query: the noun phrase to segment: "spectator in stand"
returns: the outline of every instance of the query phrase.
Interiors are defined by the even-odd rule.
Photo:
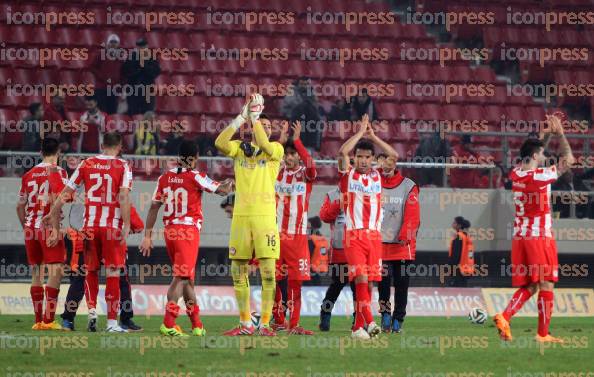
[[[66,123],[70,124],[70,120],[66,116],[67,112],[64,103],[64,98],[62,94],[56,94],[50,99],[50,103],[43,109],[43,121],[47,123],[46,128],[49,128],[49,132],[44,133],[42,128],[40,133],[41,139],[48,137],[54,138],[60,142],[60,148],[63,153],[71,151],[72,133],[71,135],[72,128],[68,129],[65,126]]]
[[[134,154],[141,155],[157,155],[160,146],[159,137],[159,123],[155,118],[155,112],[149,111],[144,114],[143,120],[139,124],[135,132],[134,139]]]
[[[123,51],[120,47],[120,38],[115,34],[110,34],[107,39],[104,52],[99,51],[95,57],[89,69],[95,78],[95,95],[99,109],[108,114],[113,114],[117,112],[118,101],[118,97],[109,91],[108,87],[113,88],[113,85],[120,83],[120,77],[122,66],[122,55]]]
[[[415,153],[415,162],[429,162],[433,163],[446,162],[451,154],[450,145],[440,134],[440,127],[434,133],[421,139],[418,147]],[[443,178],[444,168],[424,168],[422,169],[418,169],[419,174],[418,175],[416,181],[420,186],[443,186]]]
[[[301,140],[306,147],[319,151],[321,140],[321,127],[318,127],[319,121],[321,120],[320,107],[311,85],[310,80],[305,77],[301,77],[293,83],[290,93],[282,100],[281,107],[281,112],[284,118],[288,119],[290,123],[297,121],[302,122]]]
[[[355,99],[352,103],[353,115],[354,119],[362,119],[363,115],[368,114],[370,121],[376,121],[379,119],[375,105],[372,99],[368,94],[367,89],[363,88],[361,92]]]
[[[86,127],[86,132],[79,132],[77,139],[75,141],[75,148],[78,153],[99,153],[103,134],[110,131],[107,127],[109,120],[108,115],[99,109],[96,97],[85,97],[85,106],[87,111],[82,114],[80,118],[80,123]]]
[[[133,90],[133,94],[127,97],[128,115],[144,114],[148,111],[154,111],[155,107],[155,98],[151,96],[147,102],[146,94],[148,86],[154,85],[156,78],[160,75],[161,71],[159,63],[156,59],[154,59],[146,41],[143,37],[136,41],[136,49],[131,53],[130,57],[122,66],[122,70],[121,75],[123,83],[129,85]]]
[[[29,110],[30,114],[20,121],[24,123],[23,144],[23,151],[39,152],[41,149],[40,121],[44,118],[44,110],[40,102],[34,102],[29,105]]]
[[[339,97],[332,106],[330,111],[327,115],[327,121],[347,121],[351,120],[352,116],[351,107],[346,103],[345,98]]]
[[[464,169],[456,168],[450,170],[450,187],[455,188],[475,188],[480,186],[480,177],[478,169]],[[479,160],[479,156],[472,147],[472,140],[470,135],[463,135],[461,138],[460,143],[453,148],[453,152],[454,162],[468,164],[477,164]]]
[[[174,132],[170,132],[162,143],[161,153],[168,156],[177,156],[179,152],[179,148],[181,144],[184,139],[183,131],[178,129],[177,128]]]
[[[507,176],[505,175],[504,170],[501,165],[495,163],[495,167],[492,171],[492,173],[488,170],[481,171],[479,179],[476,188],[485,188],[500,189],[504,188],[507,189],[511,189],[511,182]],[[491,177],[491,180],[488,179]]]
[[[571,205],[576,205],[575,214],[577,218],[583,218],[588,216],[588,204],[589,200],[585,199],[585,195],[579,195],[575,192],[589,191],[589,190],[580,178],[579,176],[575,176],[571,170],[569,170],[559,176],[558,180],[551,185],[551,190],[557,192],[552,194],[551,196],[554,214],[559,214],[559,218],[571,218]],[[558,193],[559,190],[564,192],[562,193]]]

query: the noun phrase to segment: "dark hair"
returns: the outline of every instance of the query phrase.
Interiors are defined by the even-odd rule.
[[[470,228],[471,224],[470,221],[461,216],[456,216],[458,217],[455,217],[454,221],[460,226],[461,230],[465,230],[469,228]]]
[[[261,113],[259,117],[259,119],[263,119],[270,120],[270,118],[266,115],[268,114],[262,113]]]
[[[525,141],[522,145],[520,149],[520,156],[522,160],[526,159],[527,158],[532,158],[533,154],[538,152],[540,148],[544,148],[544,144],[542,140],[533,138],[530,138]]]
[[[374,145],[372,142],[366,139],[362,139],[357,142],[357,143],[354,148],[355,155],[358,149],[371,151],[372,156],[373,155],[375,154]]]
[[[315,217],[310,217],[308,220],[310,224],[312,229],[316,230],[321,228],[322,227],[322,223],[320,217],[318,216],[313,216]]]
[[[49,138],[44,138],[41,143],[41,153],[43,157],[56,155],[59,151],[59,143],[57,139],[47,137]]]
[[[388,157],[387,154],[386,154],[382,152],[383,153],[378,153],[376,156],[377,159],[382,158],[386,158]]]
[[[284,145],[285,154],[287,149],[292,149],[296,151],[296,148],[294,143],[292,139],[289,139]]]
[[[85,100],[88,101],[93,101],[97,102],[97,98],[93,95],[87,95],[89,96],[85,96]]]
[[[116,132],[107,132],[103,137],[103,142],[104,146],[109,148],[111,147],[115,147],[121,144],[122,142],[122,137],[120,133]]]
[[[180,145],[178,154],[181,164],[189,166],[195,160],[198,153],[198,149],[197,144],[193,141],[187,140],[183,140]],[[178,168],[178,174],[180,171]]]
[[[41,103],[37,102],[34,102],[29,105],[29,111],[31,114],[35,114],[41,107]]]

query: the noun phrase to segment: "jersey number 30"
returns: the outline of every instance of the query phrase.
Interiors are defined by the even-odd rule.
[[[165,203],[164,216],[169,216],[174,215],[174,217],[182,217],[186,215],[188,210],[188,193],[186,189],[179,187],[173,191],[170,187],[166,187],[163,191],[167,199]]]

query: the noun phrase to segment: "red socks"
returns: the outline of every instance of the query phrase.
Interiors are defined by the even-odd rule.
[[[42,322],[43,318],[43,310],[44,292],[44,288],[41,286],[31,286],[30,291],[31,298],[34,311],[35,315],[35,323]]]
[[[289,328],[296,327],[299,323],[300,318],[301,302],[301,291],[302,281],[298,280],[288,280],[288,292],[287,305],[290,311],[290,321]]]
[[[553,303],[554,295],[552,291],[539,291],[537,304],[538,310],[538,335],[545,337],[549,332],[549,327],[553,310]]]
[[[355,324],[352,330],[356,330],[373,321],[373,317],[371,312],[370,303],[369,287],[367,282],[362,283],[355,283],[356,291],[356,298],[357,298],[355,310],[356,315],[355,318]]]
[[[196,304],[191,306],[186,304],[187,308],[187,310],[186,311],[191,321],[192,325],[192,329],[197,328],[202,328],[203,326],[199,314],[200,310],[198,305]],[[178,306],[178,310],[179,312],[179,308]]]
[[[85,281],[85,296],[88,309],[95,309],[97,305],[97,299],[99,288],[98,271],[88,271]]]
[[[281,288],[278,283],[276,286],[275,297],[275,299],[273,307],[273,312],[274,322],[277,324],[284,324],[285,322],[285,308],[282,301],[282,292]]]
[[[531,298],[532,294],[528,289],[524,288],[519,288],[514,294],[507,307],[502,314],[507,321],[510,321],[511,317],[519,311],[527,301]]]
[[[45,296],[46,300],[44,317],[43,319],[44,323],[53,323],[57,306],[57,301],[59,293],[59,289],[46,286],[45,289]]]
[[[168,302],[166,305],[165,315],[164,318],[163,323],[167,328],[171,328],[175,327],[176,323],[176,318],[178,317],[180,308],[179,307],[176,303],[172,302]]]
[[[106,279],[106,283],[105,296],[107,307],[107,320],[117,320],[119,303],[120,299],[120,289],[119,284],[120,276],[108,276]]]

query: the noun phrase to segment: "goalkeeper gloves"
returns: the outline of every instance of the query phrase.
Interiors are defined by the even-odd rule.
[[[259,93],[255,93],[252,97],[250,102],[249,103],[249,111],[248,115],[251,122],[253,124],[258,120],[263,111],[264,107],[264,101],[263,97]]]

